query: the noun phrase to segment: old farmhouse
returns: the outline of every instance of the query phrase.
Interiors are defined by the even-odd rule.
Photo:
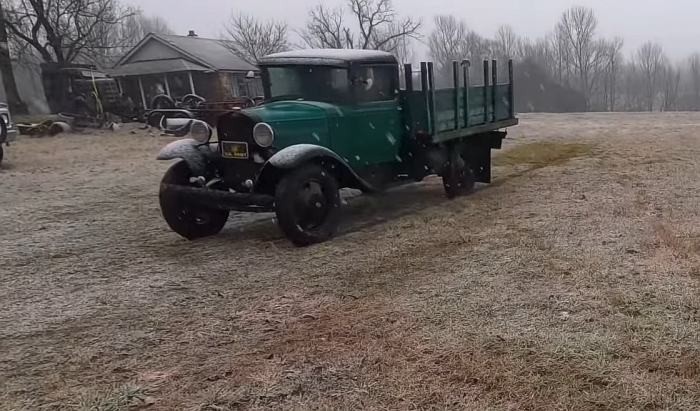
[[[151,102],[156,95],[166,94],[177,100],[188,94],[197,94],[211,101],[224,101],[241,96],[255,97],[263,94],[258,69],[235,55],[226,45],[225,41],[198,37],[192,30],[188,36],[149,34],[121,59],[109,73],[117,79],[123,91],[141,108],[150,108]]]

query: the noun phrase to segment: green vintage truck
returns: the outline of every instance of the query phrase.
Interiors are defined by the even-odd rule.
[[[203,121],[191,120],[184,128],[189,137],[167,145],[158,156],[159,160],[182,159],[167,171],[160,186],[160,203],[164,219],[174,231],[190,240],[216,234],[224,227],[230,212],[275,212],[282,231],[296,245],[303,246],[328,240],[336,232],[341,215],[340,188],[352,188],[372,193],[397,184],[420,181],[430,175],[440,175],[448,198],[471,192],[476,182],[489,183],[491,178],[491,150],[500,148],[508,127],[518,123],[514,112],[512,62],[508,64],[509,80],[499,85],[496,62],[484,62],[483,85],[471,86],[468,61],[453,62],[453,88],[436,89],[432,63],[421,63],[419,88],[410,64],[401,69],[393,55],[379,51],[326,49],[291,51],[267,56],[260,61],[266,99],[259,106],[233,111],[220,117],[216,126],[216,141],[212,141],[214,130]],[[405,74],[405,89],[400,89],[400,74]]]

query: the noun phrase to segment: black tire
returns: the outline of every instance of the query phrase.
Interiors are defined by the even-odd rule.
[[[203,97],[196,95],[192,94],[188,94],[182,98],[181,107],[181,108],[188,109],[195,109],[200,105],[206,101]]]
[[[0,143],[0,164],[2,164],[2,162],[4,155],[4,150],[2,146],[2,143]]]
[[[186,239],[193,240],[214,235],[220,232],[228,220],[229,212],[225,210],[209,209],[200,206],[184,203],[173,193],[165,189],[165,184],[184,185],[190,185],[191,170],[183,160],[172,166],[163,177],[159,195],[160,205],[163,217],[171,229]]]
[[[279,226],[286,236],[297,246],[305,246],[326,241],[336,233],[340,221],[341,203],[338,183],[335,177],[323,167],[315,164],[307,164],[296,169],[284,176],[277,186],[275,196],[276,213]]]
[[[150,112],[147,117],[146,122],[151,127],[160,129],[161,124],[163,120],[166,116],[158,112]]]
[[[176,108],[175,102],[169,95],[161,94],[154,97],[151,102],[151,109],[172,109]]]
[[[442,176],[446,195],[450,199],[473,192],[475,186],[476,180],[473,170],[467,161],[463,153],[456,147],[450,148],[450,157]]]

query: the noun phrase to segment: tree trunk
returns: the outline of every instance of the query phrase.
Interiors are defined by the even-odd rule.
[[[9,48],[2,4],[0,2],[0,73],[6,93],[7,102],[11,112],[13,115],[24,114],[28,112],[26,104],[21,99],[18,92],[14,75]]]

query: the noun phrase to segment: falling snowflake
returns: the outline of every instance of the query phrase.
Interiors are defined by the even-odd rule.
[[[375,130],[376,128],[372,122],[369,122],[368,124],[370,128],[370,129]]]
[[[321,140],[319,135],[315,132],[313,132],[312,135],[317,141],[320,141]]]
[[[387,132],[386,135],[387,140],[391,143],[390,144],[394,145],[396,144],[396,140],[391,132]]]

